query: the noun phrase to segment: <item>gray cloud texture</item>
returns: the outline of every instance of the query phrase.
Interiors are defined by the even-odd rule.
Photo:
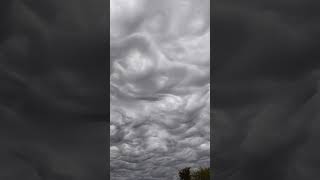
[[[127,1],[123,0],[111,0],[110,5],[110,33],[110,65],[110,152],[111,180],[154,179],[174,179],[179,168],[189,166],[196,167],[209,165],[210,157],[210,17],[209,0],[194,1],[190,0],[166,0],[160,1],[138,0]]]
[[[35,180],[42,179],[61,180],[65,179],[72,180],[106,180],[108,171],[106,167],[106,120],[108,116],[106,110],[105,89],[104,85],[106,81],[106,51],[107,35],[106,31],[107,1],[103,0],[5,0],[0,2],[0,78],[1,82],[0,93],[0,179],[14,179]]]
[[[319,40],[319,10],[320,5],[319,1],[311,0],[278,1],[274,0],[222,0],[216,1],[212,18],[214,29],[214,64],[215,69],[211,72],[215,82],[212,96],[214,100],[212,107],[214,132],[213,145],[211,152],[215,176],[215,180],[307,180],[320,179],[319,166],[319,118],[319,69],[320,65]]]

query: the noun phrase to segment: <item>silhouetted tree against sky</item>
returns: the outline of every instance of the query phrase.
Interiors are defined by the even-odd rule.
[[[189,170],[192,168],[188,167],[187,167],[180,170],[179,173],[180,180],[209,180],[210,178],[210,168],[201,168],[194,170]]]
[[[188,168],[181,169],[179,172],[179,174],[180,180],[191,180],[190,171],[190,167],[186,167]]]

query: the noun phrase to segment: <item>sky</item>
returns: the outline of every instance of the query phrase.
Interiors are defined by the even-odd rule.
[[[210,160],[210,5],[210,0],[193,1],[189,0],[164,0],[160,1],[140,0],[125,1],[121,0],[110,0],[110,164],[111,180],[154,179],[175,179],[179,168],[189,167],[209,166]]]
[[[320,43],[319,9],[320,3],[316,0],[216,0],[209,14],[209,1],[147,0],[110,0],[110,13],[107,0],[1,0],[0,5],[0,154],[0,178],[33,180],[44,179],[106,180],[111,170],[112,179],[166,179],[173,179],[180,167],[208,165],[210,161],[216,180],[309,180],[320,179],[319,166],[319,116]],[[107,109],[106,84],[110,87],[110,115]],[[107,162],[109,149],[111,161]],[[210,31],[214,32],[209,43]],[[209,30],[209,24],[215,28]]]
[[[311,0],[286,0],[282,1],[272,0],[217,0],[214,5],[211,20],[214,30],[212,46],[214,47],[211,76],[214,83],[211,96],[213,100],[211,107],[214,136],[212,140],[211,154],[216,180],[308,180],[319,179],[320,175],[318,166],[319,158],[319,120],[320,116],[319,112],[319,78],[320,54],[318,50],[320,46],[319,25],[319,1]]]
[[[106,167],[106,120],[108,116],[106,109],[105,81],[107,81],[106,74],[106,61],[107,57],[106,50],[107,39],[106,26],[108,16],[106,9],[108,3],[104,0],[16,0],[12,1],[4,0],[0,2],[0,80],[1,84],[0,91],[0,179],[13,180],[21,179],[28,180],[38,180],[42,179],[53,180],[89,180],[106,180],[109,171]]]

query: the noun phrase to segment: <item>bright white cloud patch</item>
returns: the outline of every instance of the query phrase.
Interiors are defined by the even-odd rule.
[[[111,180],[154,179],[174,179],[178,169],[187,166],[208,166],[210,158],[210,120],[209,116],[210,106],[210,23],[209,0],[164,0],[160,1],[146,0],[111,0],[111,38],[110,42],[111,50],[111,72],[110,76],[111,118],[110,131],[111,145],[110,149],[111,167]]]

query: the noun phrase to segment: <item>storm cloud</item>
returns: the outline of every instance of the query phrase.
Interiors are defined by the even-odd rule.
[[[319,155],[318,151],[320,146],[316,139],[319,135],[319,77],[319,32],[319,2],[310,0],[304,1],[299,0],[291,1],[254,1],[248,0],[238,1],[228,0],[226,1],[216,1],[211,14],[211,20],[214,27],[213,42],[213,69],[211,73],[213,89],[212,98],[211,115],[214,123],[212,124],[213,134],[211,153],[211,160],[213,164],[216,180],[298,180],[319,179],[320,175],[318,167]]]
[[[0,114],[1,118],[0,125],[1,130],[0,141],[1,146],[0,155],[0,179],[98,179],[106,179],[107,172],[105,159],[106,155],[106,122],[108,118],[106,110],[105,85],[107,80],[106,69],[107,27],[107,2],[98,0],[5,0],[0,2],[0,77],[1,81],[0,96]]]
[[[168,0],[160,1],[136,0],[131,1],[111,0],[110,25],[110,105],[110,151],[111,179],[175,179],[179,168],[190,167],[208,166],[210,161],[210,18],[209,1]]]

